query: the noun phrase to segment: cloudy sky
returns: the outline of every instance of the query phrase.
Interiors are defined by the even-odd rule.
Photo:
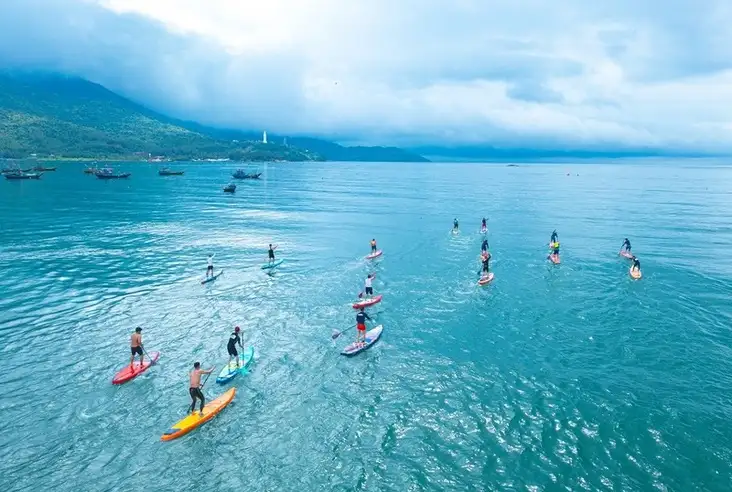
[[[383,144],[485,144],[532,147],[605,148],[646,147],[719,151],[732,149],[732,1],[661,0],[592,2],[581,0],[0,0],[0,65],[48,68],[85,77],[165,113],[211,124],[279,133],[353,137],[364,142]]]

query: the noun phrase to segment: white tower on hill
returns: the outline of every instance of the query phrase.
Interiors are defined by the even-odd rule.
[[[265,131],[263,132],[262,143],[267,144],[267,132]]]

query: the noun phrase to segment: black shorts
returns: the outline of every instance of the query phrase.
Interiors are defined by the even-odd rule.
[[[556,250],[553,250],[552,254],[555,255],[559,255],[559,249],[554,249]]]
[[[373,288],[371,287],[366,287],[365,290],[365,294],[368,295],[373,295]]]
[[[212,265],[210,265],[207,267],[207,271],[212,271],[212,273],[214,269]]]
[[[134,357],[134,355],[138,355],[142,356],[143,355],[143,351],[141,347],[137,346],[139,347],[131,347],[131,353]]]
[[[229,355],[236,357],[238,356],[238,353],[236,349],[236,346],[227,345],[227,350]]]

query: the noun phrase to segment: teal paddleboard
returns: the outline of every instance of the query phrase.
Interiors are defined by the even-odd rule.
[[[271,269],[276,267],[283,263],[284,259],[280,259],[270,263],[266,263],[261,266],[262,269]]]
[[[246,373],[253,360],[254,352],[253,346],[249,346],[240,353],[239,354],[239,358],[240,366],[237,366],[237,361],[235,360],[231,361],[230,363],[223,367],[218,377],[217,377],[216,382],[220,384],[225,384],[231,381],[238,373]]]

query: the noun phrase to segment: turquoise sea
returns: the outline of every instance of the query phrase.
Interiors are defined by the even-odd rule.
[[[158,177],[155,164],[119,164],[132,178],[107,182],[82,173],[83,164],[64,163],[37,182],[0,181],[0,330],[3,373],[0,400],[0,473],[4,490],[23,491],[287,491],[600,490],[729,491],[732,484],[732,302],[732,167],[716,161],[642,161],[524,164],[399,164],[359,163],[267,164],[260,182],[241,182],[234,196],[222,192],[235,163],[185,163],[183,177]],[[187,372],[195,359],[220,368],[226,361],[226,338],[237,323],[256,351],[251,373],[235,380],[236,400],[212,421],[175,442],[160,442],[161,433],[183,416],[189,403]],[[351,329],[334,342],[330,333],[354,325],[353,302],[367,272],[377,271],[375,289],[385,300],[369,311],[386,327],[380,343],[351,359],[338,353],[356,334]],[[158,365],[128,384],[113,387],[111,378],[129,359],[129,334],[142,325],[146,348],[163,352]],[[487,216],[495,282],[481,289],[477,286],[480,217]],[[627,235],[642,263],[643,280],[630,280],[627,261],[616,254]],[[286,263],[271,277],[259,269],[271,241]],[[554,267],[546,260],[548,239],[556,227],[562,244],[562,264]],[[212,285],[200,285],[210,251],[224,274]],[[373,236],[386,254],[371,266],[363,260]],[[209,399],[224,391],[210,379],[204,390]],[[463,232],[454,238],[449,232],[455,216]]]

